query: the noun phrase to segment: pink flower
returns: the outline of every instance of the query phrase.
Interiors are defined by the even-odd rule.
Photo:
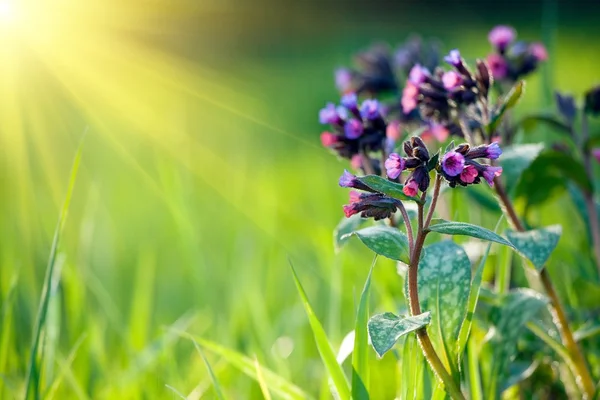
[[[349,205],[344,205],[343,208],[344,213],[347,218],[351,217],[353,215],[358,213],[358,211],[354,206],[353,204],[347,204]]]
[[[506,77],[508,73],[508,66],[506,61],[502,55],[496,54],[490,54],[487,58],[487,62],[491,73],[494,79],[498,79],[498,80],[502,79]]]
[[[502,171],[502,167],[499,167],[487,166],[483,172],[483,176],[484,178],[490,186],[493,186],[493,182],[494,178],[501,175]]]
[[[401,133],[401,125],[399,121],[391,121],[388,125],[386,131],[386,137],[391,140],[396,141],[400,139]]]
[[[548,59],[548,55],[547,51],[545,47],[542,43],[536,42],[537,43],[532,43],[530,46],[530,51],[533,56],[539,61],[545,61]]]
[[[503,25],[499,25],[494,28],[489,32],[488,37],[489,42],[494,46],[501,50],[504,50],[508,44],[512,43],[516,37],[516,32],[512,27]]]
[[[361,197],[361,193],[357,191],[352,190],[349,194],[349,199],[350,203],[355,203],[360,201]]]
[[[473,183],[475,179],[476,179],[478,175],[478,171],[475,167],[471,165],[467,165],[463,170],[460,175],[460,179],[465,183]]]
[[[321,142],[325,147],[329,147],[335,145],[338,141],[339,140],[337,135],[330,132],[323,132],[321,135]]]
[[[462,85],[463,80],[461,76],[457,72],[453,71],[448,71],[443,74],[442,79],[443,84],[446,89],[451,90],[456,88]]]
[[[391,153],[385,162],[384,165],[386,169],[388,177],[394,179],[398,178],[398,177],[405,168],[405,160],[396,153]]]
[[[600,163],[600,148],[596,148],[592,149],[592,154],[595,159]]]
[[[411,181],[407,182],[403,189],[403,193],[408,196],[413,197],[417,195],[418,191],[418,185],[416,181],[414,180],[409,180]]]
[[[428,70],[420,65],[421,64],[415,64],[409,73],[409,77],[408,80],[412,83],[416,85],[418,85],[425,82],[425,80],[430,74]]]
[[[418,86],[411,82],[412,81],[407,81],[406,85],[403,90],[403,94],[402,96],[401,103],[404,114],[408,114],[412,111],[417,108],[417,99],[419,92]]]
[[[447,139],[449,135],[449,131],[448,130],[444,125],[438,124],[433,124],[430,128],[431,134],[435,137],[438,142],[443,142]]]
[[[361,154],[356,154],[352,156],[351,161],[351,165],[353,169],[357,170],[361,168],[362,166],[362,164],[363,158]]]
[[[463,155],[455,151],[450,151],[444,155],[441,161],[441,165],[444,172],[449,176],[453,177],[461,174],[463,170],[465,163],[465,159]]]
[[[340,68],[335,71],[335,78],[336,86],[340,92],[345,93],[350,91],[352,87],[352,72],[345,68]]]

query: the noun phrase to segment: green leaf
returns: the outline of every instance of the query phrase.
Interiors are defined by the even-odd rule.
[[[526,323],[536,316],[539,311],[545,307],[548,301],[545,297],[531,289],[519,289],[510,292],[500,297],[496,306],[491,310],[490,318],[494,326],[493,335],[486,345],[491,350],[491,372],[487,375],[486,394],[485,398],[499,398],[500,391],[510,377],[509,365],[517,350],[517,342],[526,328]]]
[[[365,221],[365,219],[361,218],[359,214],[355,214],[348,218],[343,218],[340,222],[335,229],[333,234],[334,238],[334,249],[338,253],[349,238],[348,234],[358,229]]]
[[[475,272],[470,287],[466,317],[461,326],[456,345],[457,361],[460,366],[461,363],[461,358],[465,350],[470,333],[473,318],[479,297],[484,267],[488,257],[491,248],[491,244],[489,244],[484,255],[481,260]]]
[[[314,312],[308,300],[308,298],[299,280],[293,265],[290,263],[291,268],[295,284],[302,300],[315,340],[322,361],[327,371],[330,376],[334,386],[340,399],[347,400],[351,399],[351,394],[348,382],[340,365],[337,363],[336,356],[321,324]]]
[[[426,312],[417,316],[399,317],[389,311],[385,313],[376,315],[371,318],[368,323],[368,330],[372,345],[379,357],[381,357],[394,346],[397,340],[404,335],[421,328],[430,323],[431,319],[431,312]]]
[[[352,398],[356,400],[369,398],[369,369],[368,362],[369,352],[368,327],[367,329],[368,322],[369,304],[371,277],[377,258],[376,254],[370,269],[361,295],[355,323],[355,328],[354,349],[352,355]]]
[[[204,363],[207,370],[215,392],[217,398],[221,400],[225,398],[219,381],[214,373],[213,369],[208,360],[205,356],[202,350],[199,345],[195,340],[191,339],[196,349]],[[258,373],[257,369],[257,378],[259,378]]]
[[[562,133],[566,133],[570,138],[571,130],[569,126],[555,116],[551,114],[536,114],[527,116],[519,121],[516,125],[517,128],[522,127],[526,132],[534,130],[539,124],[543,124],[549,126]]]
[[[44,351],[40,357],[38,351],[42,336],[42,331],[45,325],[52,293],[50,286],[53,280],[61,277],[54,277],[58,249],[62,232],[66,221],[73,191],[76,180],[81,158],[84,133],[74,158],[71,169],[66,195],[60,211],[58,220],[55,230],[48,261],[34,329],[25,383],[25,399],[29,399],[30,389],[35,399],[39,398],[39,386],[41,371],[40,365],[42,364]]]
[[[436,351],[444,363],[454,371],[456,370],[457,344],[460,329],[466,317],[471,279],[471,264],[463,248],[451,241],[442,241],[426,247],[419,263],[418,280],[418,291],[422,309],[431,311],[431,324],[428,331]]]
[[[503,177],[504,177],[508,187],[515,187],[520,178],[521,175],[545,147],[541,142],[537,144],[520,144],[504,148],[503,153],[499,160],[503,170]]]
[[[404,185],[390,181],[387,179],[377,175],[366,175],[368,176],[358,177],[357,178],[360,182],[366,185],[370,188],[376,191],[384,194],[393,198],[400,200],[407,200],[419,202],[422,201],[416,197],[412,197],[405,195],[403,191]]]
[[[538,271],[542,270],[546,262],[557,245],[561,235],[562,229],[560,225],[554,225],[549,227],[522,232],[511,231],[507,231],[507,236],[519,253],[529,260]]]
[[[372,226],[352,233],[346,236],[356,235],[368,248],[378,254],[394,260],[401,261],[406,260],[408,257],[409,249],[408,240],[405,234],[398,230],[398,229],[386,226]]]
[[[505,113],[516,105],[524,93],[525,83],[523,80],[516,83],[506,96],[502,99],[500,104],[497,110],[492,117],[491,121],[488,128],[488,132],[494,132],[499,127],[501,123]]]
[[[479,226],[467,223],[446,221],[442,219],[434,219],[428,229],[430,231],[443,234],[468,236],[498,243],[514,248],[512,244],[504,238],[489,230]]]
[[[427,163],[427,170],[430,171],[431,171],[437,167],[439,160],[440,152],[438,151],[435,155],[431,157],[429,161]]]

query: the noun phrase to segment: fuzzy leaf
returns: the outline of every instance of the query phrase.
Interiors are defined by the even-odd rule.
[[[438,151],[435,155],[431,157],[427,164],[427,170],[430,171],[431,171],[437,167],[439,160],[440,152]]]
[[[430,313],[426,312],[417,316],[399,317],[389,312],[381,314],[377,314],[370,319],[368,325],[368,330],[371,343],[377,354],[381,357],[392,348],[398,339],[402,336],[425,326],[430,323],[431,317]]]
[[[471,280],[471,264],[463,248],[451,241],[441,241],[425,248],[419,264],[418,283],[418,291],[422,309],[430,311],[432,320],[428,332],[435,348],[444,363],[448,366],[456,367],[457,356],[456,351],[459,332],[467,313],[467,309]]]
[[[514,248],[512,244],[504,238],[489,230],[479,226],[461,222],[446,221],[442,219],[434,219],[428,229],[429,231],[452,235],[461,235],[468,236],[484,240],[491,241],[505,245]]]
[[[536,144],[531,144],[517,145],[503,149],[503,153],[500,159],[500,164],[503,168],[503,172],[502,174],[505,179],[507,186],[514,187],[519,180],[521,175],[530,165],[543,149],[544,145],[540,143]]]
[[[557,245],[561,235],[562,229],[560,225],[554,225],[549,227],[523,232],[508,231],[507,236],[519,253],[529,260],[538,271],[542,270],[546,262]]]
[[[525,81],[518,81],[513,87],[507,95],[503,98],[499,107],[497,111],[493,116],[488,129],[489,132],[494,132],[500,125],[505,113],[516,105],[522,96],[524,92],[525,85]]]
[[[372,189],[376,191],[384,194],[393,198],[401,200],[409,200],[419,202],[421,201],[416,197],[411,197],[404,194],[403,191],[404,185],[394,182],[377,175],[368,175],[361,177],[357,177],[358,180]]]
[[[398,230],[387,226],[371,226],[351,233],[345,236],[356,235],[367,247],[376,253],[383,256],[394,260],[401,261],[406,260],[408,256],[409,250],[408,240],[405,234]]]
[[[570,127],[560,120],[553,115],[549,114],[536,114],[527,116],[517,123],[517,127],[521,127],[527,132],[534,130],[539,124],[544,124],[553,128],[558,131],[562,133],[566,133],[570,138],[571,131]]]

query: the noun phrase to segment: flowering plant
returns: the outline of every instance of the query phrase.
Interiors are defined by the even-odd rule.
[[[423,382],[411,384],[404,394],[407,399],[428,391],[432,398],[444,398],[444,393],[453,398],[500,398],[507,389],[526,378],[524,370],[518,377],[511,375],[511,363],[517,354],[517,341],[528,331],[553,348],[559,347],[558,360],[575,379],[567,390],[575,398],[592,398],[596,390],[588,362],[575,338],[568,316],[545,265],[561,238],[561,225],[530,227],[514,207],[514,182],[526,177],[530,168],[545,154],[541,145],[516,143],[515,137],[525,123],[547,122],[564,128],[575,142],[583,160],[585,179],[574,179],[582,189],[590,212],[596,262],[600,262],[600,240],[589,160],[600,159],[600,151],[592,149],[585,116],[599,113],[599,88],[586,93],[584,109],[578,112],[572,97],[556,95],[561,118],[535,115],[515,124],[510,115],[524,92],[525,82],[521,79],[534,71],[549,57],[543,44],[517,41],[514,28],[499,25],[488,33],[493,52],[470,67],[456,48],[443,57],[447,67],[439,65],[438,44],[412,38],[393,55],[381,44],[359,55],[356,69],[337,69],[336,84],[341,93],[340,104],[328,103],[319,113],[320,122],[331,127],[321,135],[322,144],[340,158],[349,160],[354,173],[345,170],[339,180],[339,186],[352,189],[343,210],[346,220],[341,223],[336,234],[340,247],[353,235],[378,255],[397,261],[405,284],[406,310],[373,315],[367,322],[370,273],[362,295],[356,323],[351,388],[347,386],[343,372],[328,360],[326,349],[319,347],[338,397],[368,398],[368,369],[362,349],[368,341],[381,358],[399,342],[405,347],[401,357],[403,379],[412,380],[411,355],[418,351],[431,369],[420,372]],[[482,262],[473,270],[466,248],[439,235],[465,236],[500,244],[522,256],[543,291],[521,288],[509,290],[510,272],[496,275],[498,291],[488,291],[482,300],[482,273],[490,249],[476,256]],[[438,218],[449,213],[437,210],[447,190],[473,194],[471,186],[484,182],[497,194],[493,198],[511,226],[503,235],[478,225]],[[573,122],[578,113],[583,115],[581,134],[576,134]],[[477,202],[492,198],[479,189]],[[539,316],[547,308],[553,320]],[[490,330],[483,341],[481,325]],[[510,174],[502,180],[504,170]],[[371,226],[360,228],[371,220]]]

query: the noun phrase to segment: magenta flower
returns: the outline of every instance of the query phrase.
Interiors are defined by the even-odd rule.
[[[494,28],[490,31],[488,35],[488,39],[491,44],[497,48],[502,51],[511,43],[515,40],[516,36],[516,31],[512,27],[504,25],[499,25]]]
[[[405,168],[405,160],[396,153],[391,153],[385,162],[384,165],[386,169],[388,177],[394,179],[398,178],[398,177]]]
[[[401,103],[404,114],[408,114],[412,111],[417,108],[417,100],[419,92],[418,86],[408,80],[403,90],[403,94],[402,96]]]
[[[335,80],[336,86],[340,92],[345,93],[351,90],[352,84],[352,75],[351,71],[345,68],[340,68],[335,71]]]
[[[409,180],[405,185],[403,189],[403,193],[408,196],[413,197],[417,195],[418,191],[418,183],[414,180]]]
[[[548,53],[545,47],[542,43],[536,42],[537,43],[532,43],[530,46],[530,51],[533,56],[539,61],[546,61],[548,58]]]
[[[448,71],[443,74],[442,79],[443,84],[446,89],[451,90],[461,86],[463,82],[461,75],[454,71]]]
[[[361,193],[357,191],[353,190],[349,192],[349,199],[350,203],[356,203],[360,201],[361,199]]]
[[[450,151],[444,155],[441,161],[442,168],[447,175],[453,177],[459,175],[463,170],[465,163],[465,159],[463,155],[455,151]]]
[[[415,64],[409,73],[409,77],[408,80],[414,84],[419,85],[425,82],[426,79],[430,74],[428,70],[420,65],[421,64]]]
[[[595,159],[600,163],[600,148],[596,148],[592,149],[592,154]]]
[[[357,119],[352,118],[354,119],[350,119],[345,125],[344,128],[345,136],[349,139],[355,139],[361,136],[363,132],[363,126],[362,122]]]
[[[386,135],[387,139],[394,141],[396,141],[400,139],[401,133],[401,125],[399,121],[391,121],[388,125],[386,129]]]
[[[493,182],[494,178],[501,175],[502,171],[502,167],[486,166],[482,174],[484,178],[490,186],[493,186]]]
[[[467,183],[469,184],[474,182],[478,175],[478,171],[475,167],[471,165],[467,165],[463,170],[460,175],[460,178],[462,182]]]
[[[458,49],[455,49],[450,51],[448,55],[444,57],[444,60],[449,64],[455,67],[457,67],[462,64],[462,60],[461,55]]]
[[[356,203],[352,203],[343,206],[343,210],[346,217],[347,218],[351,217],[351,216],[356,214],[360,211],[353,205]]]
[[[508,73],[508,65],[504,57],[498,54],[491,54],[487,57],[487,61],[490,71],[495,79],[502,79],[506,77]]]
[[[363,102],[361,106],[360,113],[363,118],[369,120],[375,120],[381,116],[380,109],[380,105],[378,101],[374,99],[368,99]]]
[[[325,147],[329,147],[334,145],[339,142],[339,136],[330,132],[323,132],[321,135],[321,142]]]
[[[320,110],[319,115],[319,120],[321,124],[336,124],[341,122],[341,118],[336,107],[334,103],[328,103],[324,108]]]

